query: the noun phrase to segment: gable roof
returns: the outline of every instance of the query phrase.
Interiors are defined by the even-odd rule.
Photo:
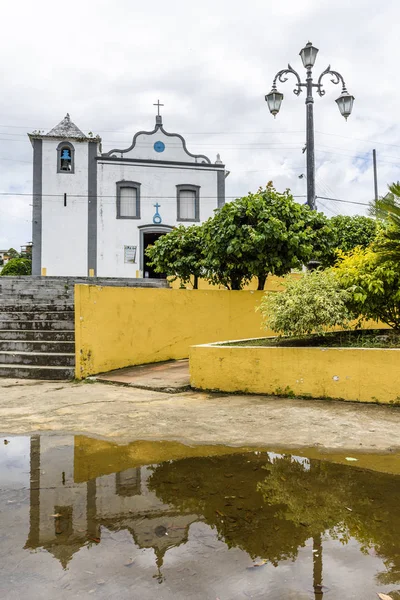
[[[86,138],[86,136],[71,120],[68,112],[65,117],[53,128],[45,135],[52,137],[80,138]]]
[[[46,139],[50,138],[62,140],[91,141],[99,143],[101,142],[100,136],[95,136],[91,133],[88,135],[84,134],[71,120],[69,113],[67,113],[65,117],[54,127],[46,134],[40,131],[35,131],[31,133],[27,133],[32,143],[34,139]]]

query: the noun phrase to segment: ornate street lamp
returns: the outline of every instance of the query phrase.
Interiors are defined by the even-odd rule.
[[[302,82],[298,73],[288,63],[288,68],[280,71],[276,75],[273,81],[271,92],[264,97],[270,111],[275,118],[280,109],[284,95],[278,91],[276,85],[277,81],[285,82],[289,79],[284,75],[293,74],[297,81],[294,94],[298,96],[301,93],[304,86],[307,91],[307,96],[305,101],[306,107],[306,127],[307,173],[307,203],[311,209],[315,209],[315,156],[314,149],[313,88],[317,88],[318,93],[321,97],[326,94],[322,84],[322,80],[325,75],[329,74],[334,77],[330,80],[335,84],[342,83],[342,93],[336,101],[341,114],[347,120],[352,111],[354,101],[354,97],[348,93],[344,80],[340,73],[331,70],[329,66],[320,76],[317,83],[313,83],[312,70],[319,50],[309,41],[304,48],[300,51],[300,55],[303,65],[306,70],[306,82]]]

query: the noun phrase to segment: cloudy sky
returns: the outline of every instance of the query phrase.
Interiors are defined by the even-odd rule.
[[[400,142],[398,69],[400,54],[398,40],[399,0],[249,0],[240,3],[230,0],[191,2],[180,0],[141,2],[134,0],[66,0],[62,2],[51,0],[20,0],[2,5],[0,125],[0,248],[17,247],[31,240],[32,149],[26,133],[35,129],[50,130],[68,111],[79,128],[102,135],[104,151],[129,144],[135,131],[154,128],[155,103],[159,97],[164,104],[163,115],[165,129],[185,135],[190,151],[209,155],[214,160],[218,151],[231,173],[227,180],[227,197],[241,196],[272,180],[279,191],[288,187],[298,196],[306,194],[305,181],[298,176],[305,172],[304,141],[305,118],[304,95],[294,96],[292,80],[280,86],[285,96],[280,114],[274,121],[263,98],[270,89],[273,76],[288,63],[303,72],[298,52],[309,39],[320,49],[315,68],[317,77],[328,65],[342,73],[350,91],[356,98],[352,116],[345,123],[334,101],[341,91],[326,78],[326,95],[315,100],[317,195],[346,201],[319,200],[319,207],[329,215],[365,213],[364,205],[373,195],[372,148],[377,149],[379,190],[383,194],[388,183],[399,180]]]

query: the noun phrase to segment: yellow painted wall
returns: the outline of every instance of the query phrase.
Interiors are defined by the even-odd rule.
[[[205,345],[190,348],[190,372],[191,384],[194,388],[235,392],[307,396],[314,398],[334,398],[354,401],[387,403],[400,401],[400,349],[360,349],[264,347],[226,347]]]
[[[255,311],[264,293],[259,291],[186,290],[106,287],[87,285],[75,285],[75,321],[76,375],[78,379],[94,374],[128,366],[188,357],[190,345],[218,341],[272,335],[261,328],[261,314]]]

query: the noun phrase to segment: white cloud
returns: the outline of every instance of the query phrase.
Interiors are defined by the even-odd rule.
[[[297,99],[292,93],[292,80],[281,86],[286,97],[276,121],[271,116],[264,101],[275,73],[290,62],[294,68],[302,70],[298,52],[310,38],[320,50],[315,68],[317,76],[329,64],[342,73],[356,100],[353,114],[346,124],[333,101],[341,91],[326,79],[326,97],[315,99],[317,194],[368,203],[373,194],[371,150],[377,148],[380,192],[384,192],[387,183],[400,179],[400,130],[397,119],[398,93],[396,81],[399,55],[396,26],[400,15],[398,0],[377,3],[372,0],[301,0],[250,0],[244,4],[226,0],[189,3],[182,0],[141,3],[123,0],[113,3],[103,0],[70,1],[62,4],[47,0],[36,3],[24,0],[2,7],[3,27],[0,40],[2,93],[0,97],[0,192],[31,193],[32,151],[25,133],[33,129],[51,129],[68,111],[80,129],[102,134],[104,150],[128,142],[137,130],[151,128],[154,121],[154,103],[159,97],[165,105],[163,113],[165,129],[184,133],[190,149],[214,157],[219,151],[231,174],[227,181],[227,196],[241,195],[272,180],[280,190],[290,186],[294,194],[305,195],[305,182],[297,176],[305,171],[305,156],[300,152],[305,140],[304,94]],[[0,247],[18,246],[30,240],[30,196],[0,196]],[[362,206],[324,201],[334,212],[351,213],[364,211]]]

